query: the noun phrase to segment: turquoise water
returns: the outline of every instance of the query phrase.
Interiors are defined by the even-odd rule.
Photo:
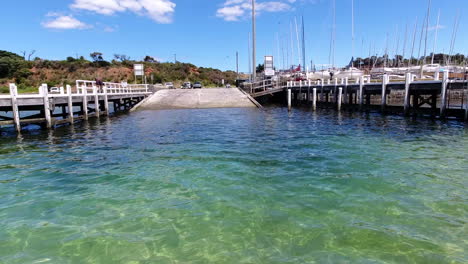
[[[283,108],[269,108],[264,111],[253,109],[237,109],[146,111],[60,128],[52,132],[32,131],[20,137],[7,133],[0,138],[0,263],[468,263],[468,235],[468,130],[461,122],[445,123],[370,114],[339,114],[335,112],[295,110],[290,114]]]

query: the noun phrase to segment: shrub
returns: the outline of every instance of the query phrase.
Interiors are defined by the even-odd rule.
[[[0,93],[6,94],[4,93],[9,94],[9,87],[4,86],[0,86]]]

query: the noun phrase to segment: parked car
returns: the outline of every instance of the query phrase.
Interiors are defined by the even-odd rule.
[[[49,91],[51,93],[60,93],[60,88],[58,87],[51,87]]]
[[[202,88],[202,84],[199,82],[195,82],[193,86],[194,89],[201,89]]]
[[[191,82],[185,82],[184,84],[183,82],[182,89],[191,89],[192,87],[192,86]]]
[[[165,85],[166,88],[169,89],[174,89],[174,86],[172,82],[166,82]]]

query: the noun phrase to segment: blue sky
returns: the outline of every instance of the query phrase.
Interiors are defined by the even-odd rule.
[[[172,61],[175,53],[179,61],[190,62],[200,66],[235,70],[235,52],[239,51],[241,71],[248,71],[248,35],[251,29],[249,10],[249,0],[216,0],[204,1],[182,0],[17,0],[13,1],[3,1],[0,19],[0,30],[3,36],[0,40],[0,49],[16,52],[36,50],[35,56],[50,59],[63,59],[69,56],[87,56],[94,51],[103,52],[106,60],[111,60],[114,54],[127,54],[133,59],[140,59],[147,55],[153,56],[163,61]],[[304,15],[306,32],[306,57],[309,64],[312,59],[315,64],[328,64],[332,18],[332,0],[257,0],[259,12],[257,22],[257,61],[261,63],[264,55],[275,55],[277,66],[281,67],[287,56],[295,65],[299,62],[295,26],[295,18],[300,26],[300,18]],[[369,52],[383,54],[387,36],[389,53],[393,54],[398,46],[402,54],[406,25],[408,25],[408,40],[405,54],[409,54],[415,22],[418,16],[418,40],[427,5],[427,0],[355,0],[355,56],[367,56]],[[438,9],[441,13],[437,52],[449,52],[452,30],[457,12],[461,13],[455,52],[468,53],[467,15],[468,7],[466,0],[433,1],[431,9],[428,53],[432,51]],[[351,0],[336,0],[336,65],[344,65],[349,62],[352,54],[351,35]],[[293,29],[294,60],[288,47],[291,43],[290,25]],[[415,56],[419,43],[417,40]]]

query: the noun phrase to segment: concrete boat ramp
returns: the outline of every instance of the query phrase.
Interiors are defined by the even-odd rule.
[[[246,93],[236,88],[207,88],[205,89],[167,89],[158,91],[149,97],[136,108],[138,110],[151,110],[174,109],[187,109],[210,108],[235,108],[256,107],[256,101]]]

